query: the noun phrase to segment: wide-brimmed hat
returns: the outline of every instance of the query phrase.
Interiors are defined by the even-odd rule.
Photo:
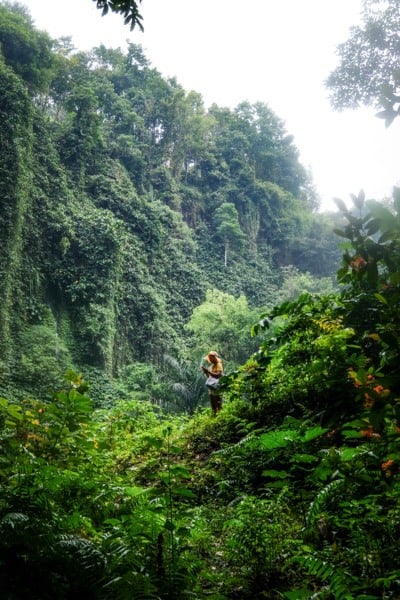
[[[216,356],[219,360],[220,358],[219,354],[215,351],[210,351],[204,358],[210,362],[211,362],[209,357],[212,356]]]

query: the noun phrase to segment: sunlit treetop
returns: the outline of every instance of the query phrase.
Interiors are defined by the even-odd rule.
[[[139,4],[143,0],[93,0],[97,3],[97,8],[102,10],[102,14],[105,15],[111,10],[113,12],[118,13],[123,15],[125,24],[130,24],[130,29],[132,30],[137,26],[143,32],[142,16],[139,12]]]

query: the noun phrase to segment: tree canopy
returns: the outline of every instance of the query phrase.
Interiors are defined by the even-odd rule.
[[[49,340],[60,340],[57,350],[60,374],[67,362],[114,376],[139,360],[161,365],[165,354],[186,356],[190,341],[185,327],[195,307],[203,303],[207,290],[216,287],[216,272],[219,291],[237,297],[245,296],[251,309],[268,305],[285,277],[284,268],[289,265],[317,276],[332,274],[338,252],[330,221],[314,212],[315,200],[292,137],[286,132],[283,121],[266,105],[243,103],[233,110],[213,105],[207,112],[199,92],[186,92],[175,79],[166,79],[151,65],[139,45],[130,43],[125,51],[100,46],[88,52],[76,52],[67,44],[59,42],[36,30],[28,14],[19,7],[1,6],[0,15],[2,97],[0,134],[8,151],[1,154],[2,190],[1,202],[3,293],[1,336],[5,368],[0,377],[6,387],[29,371],[29,385],[44,382],[29,359],[43,348],[44,358],[34,364],[51,364],[51,381],[56,380],[57,362],[50,358],[51,344],[38,344],[47,330]],[[37,331],[38,348],[33,347]]]
[[[327,79],[326,83],[331,92],[331,100],[334,108],[355,108],[362,105],[384,108],[380,115],[389,124],[399,112],[400,73],[399,68],[400,46],[400,0],[363,0],[362,25],[351,27],[349,39],[338,46],[339,64]]]

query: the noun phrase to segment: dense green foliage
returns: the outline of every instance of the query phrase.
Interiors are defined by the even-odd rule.
[[[214,106],[205,112],[199,95],[162,78],[147,62],[139,46],[129,46],[127,53],[99,48],[88,54],[72,54],[67,42],[53,42],[35,30],[23,9],[1,5],[0,194],[1,275],[0,336],[0,589],[6,599],[180,600],[186,598],[224,600],[276,599],[373,600],[400,598],[400,189],[384,204],[353,195],[351,209],[338,199],[339,214],[333,220],[343,248],[336,288],[330,277],[337,244],[327,235],[329,218],[313,213],[316,204],[296,151],[281,122],[265,105],[244,103],[232,111]],[[214,417],[208,407],[200,361],[211,346],[224,355],[223,409]],[[46,71],[41,73],[40,51],[46,55]],[[22,52],[3,49],[11,43]]]
[[[0,137],[1,232],[0,387],[5,395],[42,394],[60,384],[66,368],[83,369],[93,384],[99,377],[118,378],[128,366],[139,362],[162,366],[165,353],[179,360],[188,359],[194,343],[185,327],[194,309],[204,301],[208,290],[217,290],[238,298],[244,295],[250,307],[264,310],[275,303],[276,291],[286,278],[288,267],[315,279],[333,275],[338,251],[331,217],[313,213],[317,201],[292,141],[279,118],[265,105],[244,103],[232,111],[214,105],[206,112],[199,94],[185,91],[175,80],[165,80],[148,62],[141,48],[131,43],[125,51],[99,47],[88,53],[73,53],[67,40],[52,41],[46,34],[35,30],[25,8],[0,4],[0,72],[2,87]]]
[[[7,598],[72,598],[83,593],[87,598],[216,598],[220,600],[257,598],[374,600],[399,597],[400,375],[399,371],[400,189],[396,193],[391,208],[355,196],[353,211],[340,204],[348,224],[339,233],[347,241],[338,277],[343,286],[341,293],[326,296],[305,294],[270,311],[252,328],[261,341],[259,349],[237,370],[224,378],[224,408],[215,418],[201,408],[190,418],[182,416],[168,417],[144,399],[121,399],[111,407],[94,411],[82,377],[68,372],[67,385],[50,400],[0,401],[1,448],[0,543],[0,579]]]
[[[364,105],[378,107],[382,110],[377,115],[385,120],[386,125],[390,125],[394,118],[400,114],[399,94],[400,86],[399,61],[400,49],[400,0],[363,0],[362,25],[351,27],[349,39],[338,47],[338,52],[340,59],[339,64],[327,79],[327,85],[331,92],[331,100],[334,108],[353,108]]]

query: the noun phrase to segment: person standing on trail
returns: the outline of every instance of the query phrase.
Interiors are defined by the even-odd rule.
[[[208,389],[211,406],[214,416],[222,409],[222,394],[219,388],[219,380],[223,373],[223,367],[222,360],[216,351],[210,351],[204,358],[211,366],[208,368],[204,366],[200,367],[207,378],[205,383]]]

